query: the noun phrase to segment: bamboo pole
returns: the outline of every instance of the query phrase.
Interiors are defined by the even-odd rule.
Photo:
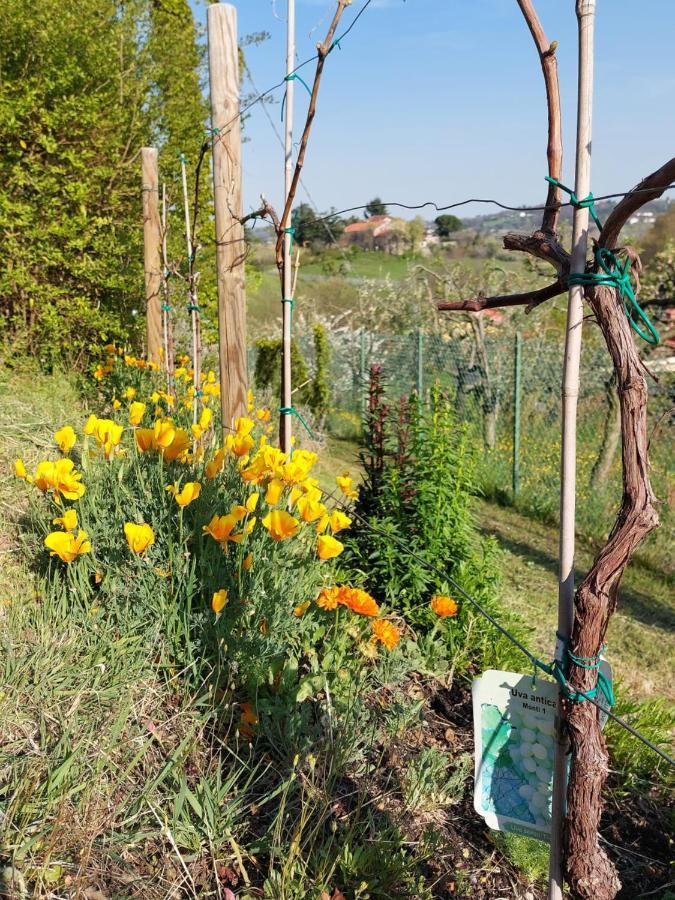
[[[185,155],[181,153],[180,158],[185,224],[186,243],[188,258],[188,292],[189,302],[188,306],[191,318],[192,338],[192,359],[194,395],[193,402],[193,421],[196,425],[199,416],[198,412],[199,398],[201,390],[201,327],[197,285],[197,275],[195,271],[195,251],[190,216]]]
[[[161,290],[161,229],[159,213],[158,170],[158,150],[153,147],[142,147],[141,152],[143,228],[144,244],[144,266],[146,305],[147,353],[148,360],[159,365],[162,357]]]
[[[292,379],[291,354],[293,302],[292,259],[291,209],[288,207],[286,216],[280,225],[284,230],[283,253],[282,340],[281,403],[280,424],[280,446],[285,453],[291,450],[292,429]],[[294,80],[288,77],[295,67],[295,0],[287,0],[287,42],[285,100],[284,171],[284,203],[285,207],[291,189],[293,174],[293,123],[294,101]]]
[[[512,490],[514,499],[518,496],[520,485],[520,446],[521,424],[521,399],[522,377],[522,335],[519,330],[515,335],[514,350],[514,402],[513,425],[513,447],[512,470]]]
[[[237,16],[235,6],[225,3],[212,3],[207,9],[208,53],[213,149],[212,170],[213,174],[217,263],[219,342],[222,428],[229,431],[237,417],[247,414],[247,401],[246,309],[244,281],[245,248],[242,215],[241,173],[241,144],[239,110],[239,63],[237,37]]]
[[[569,293],[563,374],[559,569],[558,614],[558,637],[554,656],[561,665],[565,665],[565,645],[571,636],[574,613],[574,572],[576,473],[576,425],[582,332],[584,288],[580,285],[571,285]],[[596,0],[575,0],[579,39],[577,128],[575,178],[575,193],[580,200],[590,193],[591,175],[592,106],[594,66],[593,44]],[[566,738],[563,721],[558,721],[553,784],[549,885],[548,900],[563,900],[563,827],[567,781]],[[586,207],[574,207],[570,274],[583,273],[586,266],[589,212]]]

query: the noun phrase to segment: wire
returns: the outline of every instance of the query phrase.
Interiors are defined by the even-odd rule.
[[[400,202],[383,201],[383,205],[387,207],[392,206],[413,210],[422,209],[426,207],[433,207],[437,212],[441,212],[474,203],[491,204],[508,211],[526,212],[544,211],[548,206],[518,206],[508,205],[492,198],[470,198],[464,200],[440,206],[434,201],[427,201],[417,204],[408,204]],[[594,198],[596,202],[609,199],[622,198],[630,194],[647,193],[653,193],[655,189],[651,188],[637,189],[608,194]],[[335,211],[323,218],[328,219],[351,212],[365,210],[369,204],[363,204]],[[658,188],[663,192],[674,189],[675,183],[672,183],[664,188]],[[560,208],[575,205],[569,201],[558,204]]]
[[[289,76],[294,75],[312,62],[319,59],[319,54],[317,52],[300,63],[280,81],[264,91],[255,97],[241,108],[236,115],[219,127],[218,133],[213,135],[214,140],[220,140],[223,132],[246,112],[266,97],[277,90],[285,86]],[[332,44],[328,50],[327,54],[331,53],[336,46],[339,47],[341,42],[351,31],[373,0],[366,0],[352,22],[346,30],[340,35],[334,39]]]
[[[526,656],[536,669],[540,667],[540,660],[517,638],[513,635],[503,626],[476,600],[450,576],[444,571],[411,549],[410,546],[391,533],[380,530],[353,509],[345,504],[340,497],[330,492],[326,493],[347,513],[355,518],[366,528],[390,541],[398,546],[413,559],[444,580],[467,601],[488,621]],[[586,699],[672,766],[675,767],[675,760],[621,718],[613,713],[605,706],[583,691],[577,690],[578,694]]]

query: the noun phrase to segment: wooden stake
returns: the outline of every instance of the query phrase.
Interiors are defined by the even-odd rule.
[[[174,357],[173,332],[171,319],[168,260],[167,245],[168,225],[166,195],[166,184],[162,182],[162,197],[161,218],[162,240],[161,246],[162,252],[162,291],[163,297],[162,318],[165,364],[167,376],[167,392],[172,395],[174,394],[173,382],[174,378]]]
[[[158,174],[158,152],[156,148],[144,147],[141,151],[143,228],[144,242],[144,262],[146,305],[147,349],[148,360],[159,365],[162,357],[161,288],[161,229],[159,213]]]
[[[229,430],[238,416],[245,415],[247,410],[247,391],[246,312],[244,274],[245,249],[242,216],[241,175],[241,144],[239,110],[239,68],[236,9],[232,4],[212,3],[207,10],[209,76],[211,104],[211,125],[213,133],[213,171],[217,265],[220,373],[222,425],[224,430]]]
[[[281,408],[288,411],[292,406],[292,380],[291,357],[293,301],[292,236],[287,229],[291,228],[292,216],[287,201],[291,188],[293,173],[293,123],[294,101],[294,80],[286,77],[285,107],[284,174],[284,205],[286,214],[281,222],[281,227],[285,229],[283,237],[283,287],[282,310],[282,360],[281,383]],[[295,67],[295,0],[287,0],[287,40],[286,73],[288,77]],[[292,414],[287,411],[280,414],[280,446],[285,453],[291,450],[292,427]]]
[[[185,156],[181,154],[180,159],[184,207],[186,242],[188,258],[188,293],[192,332],[192,358],[194,398],[193,403],[193,422],[197,424],[199,399],[201,388],[201,326],[197,287],[197,275],[195,271],[195,250],[190,217]]]
[[[582,285],[571,285],[569,294],[563,375],[559,569],[558,612],[558,637],[554,657],[564,668],[566,663],[565,647],[572,633],[574,610],[574,572],[576,473],[576,426],[582,331],[584,290]],[[592,106],[594,68],[593,49],[595,0],[576,0],[579,40],[577,133],[576,144],[575,193],[580,200],[590,193],[591,175]],[[567,742],[563,721],[558,721],[553,786],[549,883],[548,900],[563,900],[563,830],[567,777]],[[583,273],[586,266],[589,212],[587,208],[574,208],[570,274]]]

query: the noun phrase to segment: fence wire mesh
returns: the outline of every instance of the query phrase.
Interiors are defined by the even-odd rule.
[[[458,425],[471,429],[479,449],[481,486],[486,495],[505,499],[540,517],[554,519],[558,514],[562,354],[562,345],[532,333],[482,341],[471,335],[449,339],[433,334],[389,335],[366,331],[337,330],[330,335],[330,409],[322,430],[335,437],[358,440],[367,394],[370,366],[380,364],[389,403],[415,391],[426,399],[433,384],[439,384],[453,402]],[[583,347],[578,418],[578,520],[581,531],[599,537],[611,526],[621,494],[620,419],[611,361],[604,346],[588,341]],[[649,364],[660,380],[649,382],[650,453],[653,485],[657,496],[665,500],[673,491],[674,452],[672,439],[673,409],[675,405],[675,367],[673,359],[662,358]],[[313,336],[304,334],[296,340],[311,373],[315,367]],[[670,517],[662,511],[662,540],[667,538]],[[250,357],[250,372],[254,370],[255,350]]]

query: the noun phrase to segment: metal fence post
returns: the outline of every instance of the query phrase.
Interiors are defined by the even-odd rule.
[[[520,480],[520,447],[521,391],[522,351],[522,334],[518,331],[515,336],[514,353],[514,401],[513,424],[513,447],[512,470],[512,489],[514,498],[518,495]]]
[[[423,340],[424,336],[422,330],[418,328],[416,335],[416,347],[417,379],[416,381],[417,395],[420,402],[423,402],[423,391],[424,387],[423,380]]]
[[[362,417],[365,417],[367,406],[367,387],[366,354],[366,342],[364,329],[361,329],[360,336],[360,353],[359,376],[359,392],[361,412]]]

